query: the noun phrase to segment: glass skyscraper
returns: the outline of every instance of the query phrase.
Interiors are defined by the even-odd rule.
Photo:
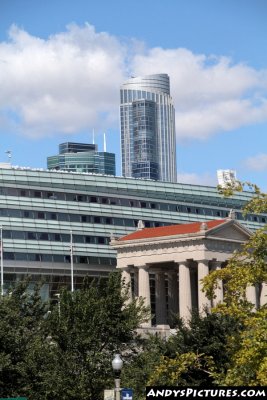
[[[173,182],[177,182],[176,159],[175,116],[175,111],[170,93],[170,87],[169,76],[166,74],[155,74],[142,77],[131,78],[121,86],[120,95],[121,140],[122,160],[122,172],[123,176]]]
[[[67,142],[59,145],[59,154],[54,156],[49,156],[47,159],[47,165],[48,169],[59,170],[63,170],[71,172],[82,172],[103,174],[110,175],[115,175],[115,154],[104,151],[102,152],[98,152],[97,145],[93,144]]]

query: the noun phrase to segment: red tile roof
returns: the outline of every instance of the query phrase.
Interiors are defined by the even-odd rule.
[[[140,230],[134,232],[119,239],[121,241],[141,239],[158,237],[178,235],[186,234],[190,234],[199,232],[202,222],[193,222],[195,223],[183,224],[171,225],[167,226],[152,228],[147,228]],[[226,222],[224,218],[223,220],[218,220],[206,221],[207,229],[213,228]]]

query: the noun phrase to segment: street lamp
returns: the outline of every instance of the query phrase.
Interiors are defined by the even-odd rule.
[[[112,362],[112,366],[115,376],[115,400],[120,400],[120,376],[123,363],[122,359],[120,358],[120,354],[115,354],[113,359]]]

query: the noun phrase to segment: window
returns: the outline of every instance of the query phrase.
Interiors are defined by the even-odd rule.
[[[87,216],[85,215],[81,215],[81,221],[82,223],[86,223],[87,221]]]
[[[45,219],[45,213],[43,212],[37,212],[37,218],[40,219]]]
[[[34,191],[34,197],[37,198],[41,198],[42,197],[41,192],[42,191]]]
[[[90,236],[85,236],[85,243],[93,243],[93,238]]]
[[[99,216],[95,216],[93,217],[94,223],[101,223],[101,218]]]
[[[48,233],[40,233],[39,239],[42,240],[49,240],[48,237]]]
[[[10,209],[9,212],[9,216],[12,217],[17,218],[21,217],[21,214],[20,210],[18,210]]]
[[[12,234],[12,238],[15,239],[25,239],[25,235],[23,231],[13,231]]]
[[[60,234],[56,233],[53,235],[55,235],[54,238],[55,241],[61,241],[61,239]]]
[[[36,233],[34,232],[28,232],[27,235],[28,239],[31,240],[36,240]]]

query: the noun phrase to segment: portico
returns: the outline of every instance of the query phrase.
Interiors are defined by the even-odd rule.
[[[117,268],[123,270],[123,277],[130,285],[131,291],[130,296],[142,297],[146,305],[152,308],[156,317],[144,324],[143,328],[154,326],[164,329],[172,325],[172,319],[175,314],[179,314],[185,321],[190,319],[192,309],[198,309],[200,313],[223,300],[223,285],[219,285],[216,291],[216,297],[212,305],[202,290],[202,279],[212,270],[222,268],[235,250],[239,249],[242,244],[248,240],[251,234],[249,230],[232,218],[217,220],[179,225],[174,225],[155,228],[140,229],[135,232],[116,240],[112,240],[111,244],[117,251]],[[255,302],[255,286],[249,295]]]

